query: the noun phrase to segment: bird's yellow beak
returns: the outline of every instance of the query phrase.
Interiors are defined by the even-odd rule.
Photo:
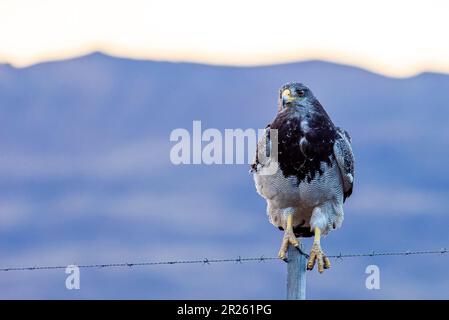
[[[283,103],[290,102],[292,99],[291,93],[290,89],[286,89],[282,91],[281,95],[282,101]]]
[[[283,90],[281,95],[283,99],[285,98],[289,98],[291,94],[291,91],[288,89],[284,89],[286,90]]]

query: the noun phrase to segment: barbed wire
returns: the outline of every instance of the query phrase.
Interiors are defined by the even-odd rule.
[[[163,265],[186,264],[207,264],[218,263],[231,262],[242,263],[248,261],[254,261],[263,262],[267,260],[280,260],[276,257],[264,257],[263,255],[259,257],[242,257],[222,259],[210,259],[206,258],[199,260],[183,260],[161,261],[146,262],[124,263],[95,264],[75,265],[79,268],[105,268],[124,267],[147,266]],[[22,267],[0,268],[0,271],[24,271],[43,270],[62,269],[66,269],[67,265],[55,265],[51,266],[42,266]]]
[[[71,264],[76,266],[81,269],[100,268],[116,268],[125,267],[129,268],[143,266],[169,265],[182,264],[201,264],[205,265],[217,263],[225,263],[232,262],[236,263],[251,262],[263,262],[272,260],[283,261],[276,257],[266,257],[263,255],[259,257],[243,257],[220,259],[208,259],[208,258],[193,260],[151,261],[153,262],[134,262],[98,264],[80,264],[82,265]],[[405,256],[416,255],[443,254],[448,253],[449,249],[444,248],[436,250],[421,250],[423,251],[414,250],[391,252],[382,252],[372,251],[368,253],[351,253],[345,254],[341,253],[327,256],[328,258],[341,260],[345,258],[373,257],[380,256]],[[48,265],[44,266],[14,267],[6,267],[0,268],[0,272],[19,271],[55,270],[56,269],[66,269],[69,265]],[[310,256],[299,249],[298,250],[301,254],[308,258]]]
[[[422,251],[416,250],[413,251],[409,250],[400,252],[378,252],[374,251],[374,250],[369,253],[353,254],[343,254],[341,253],[337,255],[332,255],[327,257],[332,258],[337,258],[335,259],[351,258],[364,257],[385,256],[402,256],[417,255],[440,254],[444,254],[449,252],[449,250],[445,248],[442,248],[438,250],[420,250]]]

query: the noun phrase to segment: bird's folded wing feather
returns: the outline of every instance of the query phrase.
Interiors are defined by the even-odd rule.
[[[260,167],[263,167],[269,159],[271,154],[271,150],[270,129],[270,125],[268,125],[265,129],[264,135],[260,138],[256,147],[256,151],[255,156],[253,162],[251,166],[251,172],[257,172]]]
[[[348,133],[342,129],[338,128],[337,130],[339,135],[334,144],[333,151],[342,176],[344,196],[344,200],[349,197],[352,193],[353,186],[354,180],[354,158],[351,145],[351,139]]]

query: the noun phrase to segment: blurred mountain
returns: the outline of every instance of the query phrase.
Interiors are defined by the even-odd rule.
[[[287,81],[299,81],[308,84],[336,123],[351,133],[356,157],[356,184],[353,196],[347,201],[344,227],[322,241],[327,253],[438,248],[449,245],[447,226],[449,222],[449,75],[426,73],[404,79],[389,78],[349,66],[317,61],[248,68],[133,60],[93,53],[79,58],[38,64],[20,69],[0,64],[0,266],[45,264],[98,263],[163,259],[276,255],[282,235],[266,221],[264,200],[256,194],[247,165],[173,165],[170,161],[170,132],[177,127],[192,131],[192,121],[201,119],[203,128],[263,128],[275,116],[278,88]],[[39,273],[0,273],[1,298],[284,298],[285,266],[278,261],[262,264],[158,267],[127,270],[83,270],[81,290],[74,292],[64,289],[64,271],[43,271]],[[446,257],[428,257],[384,258],[335,261],[333,268],[324,275],[309,273],[309,298],[448,298],[449,276]],[[365,289],[365,266],[379,264],[383,277],[381,290],[374,292]]]

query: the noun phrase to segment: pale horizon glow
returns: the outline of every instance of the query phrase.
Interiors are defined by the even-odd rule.
[[[225,0],[168,0],[164,1],[124,0],[0,0],[0,62],[21,67],[44,61],[74,57],[94,51],[100,51],[117,56],[142,59],[195,62],[212,64],[246,66],[273,64],[309,60],[323,60],[357,66],[389,76],[403,77],[426,71],[449,73],[449,42],[446,35],[449,30],[449,1],[439,0],[359,1],[355,0],[323,1],[281,0],[277,1]]]

